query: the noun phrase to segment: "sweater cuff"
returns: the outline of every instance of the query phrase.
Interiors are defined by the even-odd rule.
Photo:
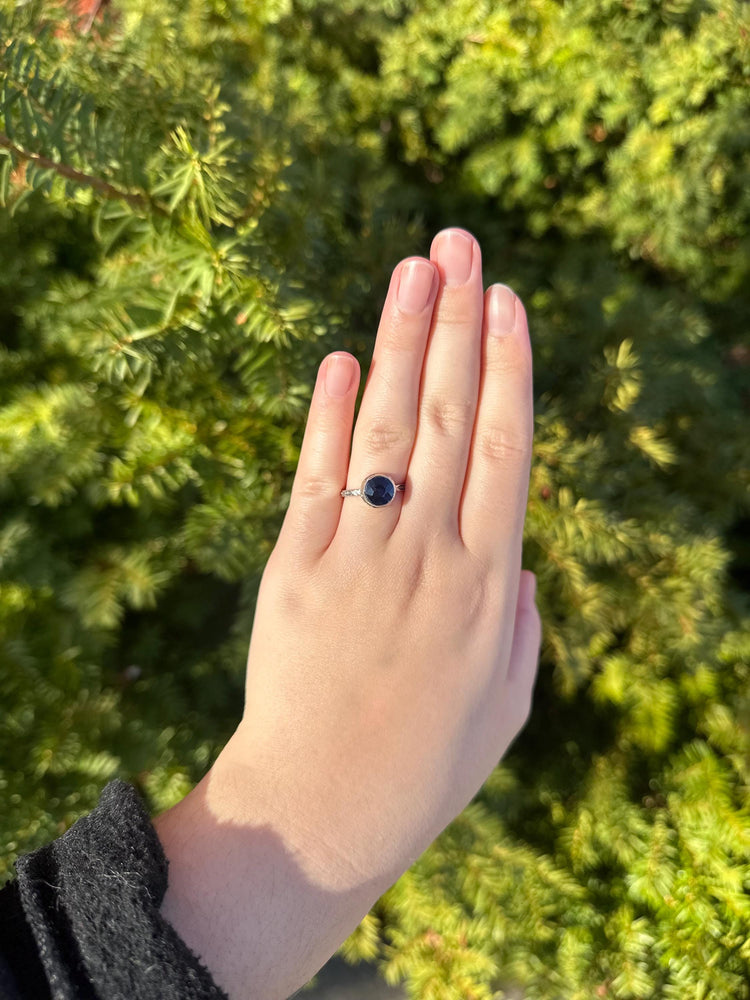
[[[168,884],[168,861],[147,810],[134,787],[117,778],[104,787],[96,809],[80,819],[58,839],[16,861],[20,898],[55,1000],[90,998],[145,1000],[228,1000],[227,995],[217,986],[206,968],[159,912]]]

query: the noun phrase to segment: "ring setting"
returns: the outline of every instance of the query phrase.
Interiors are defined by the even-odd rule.
[[[405,484],[397,485],[391,477],[384,474],[373,474],[364,478],[360,489],[345,489],[340,491],[341,497],[352,496],[360,496],[369,506],[376,507],[388,506],[395,499],[397,492],[405,490]]]

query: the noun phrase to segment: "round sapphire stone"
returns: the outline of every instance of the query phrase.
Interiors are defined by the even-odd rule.
[[[363,497],[368,504],[375,507],[384,506],[392,502],[395,496],[395,487],[391,479],[383,475],[374,475],[365,480],[362,489],[362,493]]]

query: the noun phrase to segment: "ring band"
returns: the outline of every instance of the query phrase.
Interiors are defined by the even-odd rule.
[[[386,506],[393,502],[398,491],[405,491],[405,484],[398,485],[391,477],[384,474],[373,474],[364,479],[359,489],[344,489],[340,491],[341,497],[352,496],[360,496],[369,506],[376,507]]]

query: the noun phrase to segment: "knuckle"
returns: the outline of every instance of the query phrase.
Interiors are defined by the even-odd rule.
[[[511,352],[506,350],[488,350],[484,365],[487,375],[497,378],[504,378],[519,371],[516,360]]]
[[[383,338],[383,349],[386,356],[400,357],[405,355],[409,357],[422,353],[423,349],[422,339],[414,334],[419,325],[420,317],[402,311],[400,307],[396,305],[391,313],[387,329]]]
[[[532,363],[530,350],[527,344],[520,342],[515,338],[501,338],[491,337],[487,339],[489,348],[486,352],[485,363],[485,369],[491,375],[503,376],[514,375],[530,380],[532,369]]]
[[[507,427],[493,426],[481,430],[478,434],[477,441],[477,450],[481,457],[495,464],[518,464],[530,461],[532,448],[530,436],[519,431]]]
[[[411,428],[401,425],[396,425],[377,422],[367,427],[364,433],[364,443],[368,452],[378,454],[394,451],[405,445],[411,446],[413,439],[413,432]]]
[[[339,493],[343,486],[329,478],[321,476],[308,476],[293,485],[296,502],[305,509],[310,503],[314,503],[322,499],[329,499]]]
[[[442,331],[450,331],[450,338],[459,342],[462,337],[469,338],[474,342],[478,337],[478,319],[472,314],[467,314],[466,310],[443,309],[439,317],[439,325]]]
[[[473,303],[468,305],[464,287],[449,287],[444,287],[437,311],[436,324],[441,330],[446,329],[450,330],[453,337],[458,333],[465,333],[473,340],[477,335],[481,317]]]
[[[425,401],[424,410],[424,417],[427,424],[432,430],[441,436],[452,436],[465,431],[473,421],[475,408],[474,402],[469,400],[448,400],[437,398],[431,398]]]

